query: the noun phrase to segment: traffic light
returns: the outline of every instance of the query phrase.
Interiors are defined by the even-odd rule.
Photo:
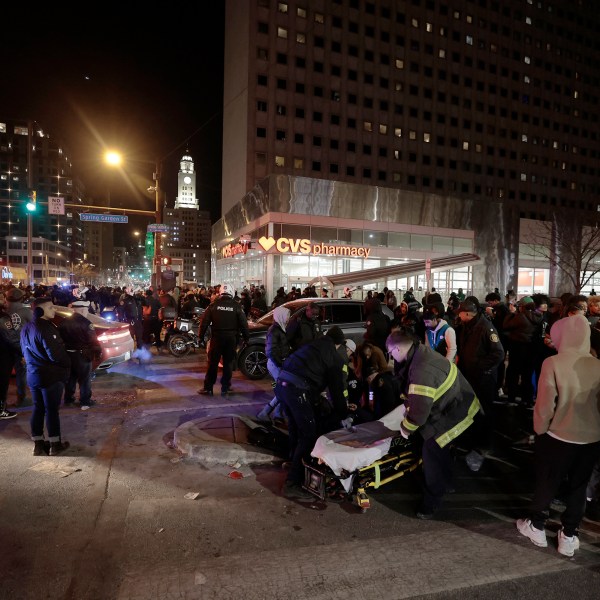
[[[29,198],[26,204],[26,208],[28,212],[35,212],[37,207],[36,201],[37,197],[36,199],[37,194],[35,190],[31,190],[28,196],[28,198]]]
[[[145,257],[150,260],[154,258],[154,240],[152,232],[147,232],[145,240]]]
[[[171,265],[171,257],[163,256],[161,261],[163,266]]]

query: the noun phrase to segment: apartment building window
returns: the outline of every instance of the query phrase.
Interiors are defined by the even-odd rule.
[[[367,155],[371,155],[372,153],[372,148],[370,145],[364,144],[362,150],[363,154]]]
[[[312,161],[312,170],[320,172],[321,170],[321,162],[319,161]]]
[[[346,175],[349,176],[355,176],[355,167],[353,166],[347,166],[346,169]]]
[[[356,94],[349,93],[348,96],[348,104],[356,105],[357,103],[357,98]]]
[[[398,127],[397,126],[394,130],[394,136],[400,138],[402,137],[402,128]]]
[[[296,93],[300,93],[304,94],[305,92],[305,85],[302,83],[297,82],[295,85],[295,89]]]
[[[313,120],[316,122],[322,122],[323,118],[323,113],[319,111],[314,111],[313,114]]]
[[[281,141],[285,141],[286,139],[286,134],[285,130],[277,130],[276,133],[276,140]]]
[[[366,131],[370,132],[373,130],[373,126],[372,122],[368,121],[364,121],[363,123],[363,127],[364,131]]]
[[[379,133],[385,135],[387,134],[387,125],[383,124],[380,124],[379,127]]]
[[[266,75],[258,75],[257,78],[257,84],[260,86],[267,86],[268,82],[268,79]]]
[[[380,147],[378,153],[379,157],[386,158],[388,153],[386,147]]]
[[[412,130],[410,130],[409,133],[409,139],[412,140],[416,140],[417,135],[416,131]]]
[[[334,52],[341,53],[342,47],[341,48],[341,43],[337,41],[332,41],[331,44],[331,48],[332,52]]]
[[[331,139],[330,142],[330,149],[337,150],[339,149],[339,141],[335,139]]]
[[[363,168],[363,177],[366,178],[371,178],[372,174],[372,172],[370,168]]]
[[[294,166],[294,169],[303,169],[304,167],[304,162],[302,158],[299,158],[295,157],[293,162]]]
[[[276,58],[277,64],[286,65],[287,65],[288,60],[287,59],[287,55],[282,53],[277,53],[277,57]]]
[[[338,167],[339,166],[335,163],[331,163],[329,166],[329,169],[330,173],[337,174],[339,170]]]
[[[294,143],[301,144],[305,143],[304,142],[304,135],[300,133],[295,133],[294,136]]]
[[[393,172],[392,177],[393,182],[396,183],[400,183],[402,182],[402,178],[401,173],[397,172]]]
[[[339,115],[331,114],[330,117],[330,123],[333,125],[340,125],[340,119]]]
[[[284,167],[285,165],[285,157],[277,155],[275,157],[275,166],[278,167]]]
[[[394,159],[397,160],[401,160],[402,158],[402,152],[398,150],[394,150]]]
[[[266,153],[256,153],[256,163],[258,166],[262,166],[266,165]]]
[[[347,75],[348,79],[351,81],[357,81],[358,77],[358,75],[357,71],[353,69],[349,69]]]
[[[277,81],[277,89],[285,90],[287,87],[287,83],[285,79],[282,79],[278,78]]]
[[[389,104],[387,100],[380,100],[379,102],[379,106],[380,110],[384,111],[388,111],[389,109]]]
[[[349,117],[347,120],[347,127],[352,129],[356,129],[357,123],[355,118],[353,118]]]
[[[301,18],[307,18],[307,13],[306,9],[299,7],[297,9],[297,16]]]
[[[313,146],[315,146],[320,147],[322,144],[322,138],[319,136],[313,136]]]
[[[257,51],[257,58],[260,60],[268,60],[268,53],[267,49],[263,48],[258,48]]]
[[[257,111],[262,112],[267,112],[267,106],[268,108],[267,102],[262,100],[258,100],[257,103]]]
[[[300,107],[296,107],[295,110],[295,117],[298,118],[304,119],[305,117],[305,111],[304,109]]]
[[[395,61],[395,67],[398,69],[404,69],[404,60],[399,58],[398,57]]]
[[[315,13],[314,16],[314,21],[318,23],[323,24],[324,22],[324,15],[320,13]]]
[[[341,67],[337,65],[332,65],[331,68],[331,74],[334,76],[341,77]]]
[[[282,27],[278,27],[277,30],[277,36],[280,38],[287,39],[288,37],[288,31],[287,29]]]
[[[385,171],[380,171],[382,170],[378,171],[378,180],[381,181],[386,181],[386,175]]]
[[[315,36],[314,41],[314,43],[315,47],[322,48],[324,48],[324,38],[321,36]]]
[[[259,22],[258,25],[258,33],[267,34],[268,34],[268,24],[263,22]]]
[[[373,99],[368,97],[364,97],[363,100],[363,107],[366,108],[373,108]]]
[[[266,138],[266,128],[259,127],[256,131],[256,136],[259,138]]]
[[[324,93],[324,91],[322,87],[320,86],[315,86],[313,92],[314,96],[317,97],[323,97]]]
[[[306,44],[306,37],[305,33],[301,32],[297,32],[296,35],[296,42],[300,44]]]

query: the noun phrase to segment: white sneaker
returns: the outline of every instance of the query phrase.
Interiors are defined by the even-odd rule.
[[[568,557],[572,557],[574,555],[574,551],[579,549],[579,538],[576,536],[567,537],[563,532],[562,528],[558,535],[558,552],[563,555]]]
[[[545,530],[539,530],[533,526],[530,519],[519,519],[516,523],[516,527],[521,534],[530,539],[533,544],[539,547],[548,547]]]

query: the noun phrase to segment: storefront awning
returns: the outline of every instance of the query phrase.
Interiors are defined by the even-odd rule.
[[[334,275],[315,277],[308,285],[314,285],[318,283],[333,287],[362,285],[384,280],[410,276],[425,272],[426,268],[426,260],[420,260],[388,266]],[[480,260],[479,256],[472,254],[460,254],[431,259],[431,272],[436,271],[456,268],[473,264]]]

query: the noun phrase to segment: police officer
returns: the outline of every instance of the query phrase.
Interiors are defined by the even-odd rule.
[[[33,320],[21,329],[21,346],[27,366],[27,382],[31,390],[33,399],[33,410],[30,421],[32,439],[34,443],[33,455],[38,456],[47,454],[58,455],[69,447],[69,443],[61,440],[59,409],[66,381],[69,375],[70,359],[58,330],[52,322],[56,309],[50,296],[42,296],[35,299],[33,303]],[[50,445],[48,451],[44,438],[44,419],[46,423],[48,439]]]
[[[73,314],[70,318],[66,318],[59,324],[59,331],[71,360],[70,374],[65,387],[64,406],[73,405],[75,401],[76,387],[79,383],[79,397],[81,409],[86,410],[95,404],[91,397],[92,393],[91,385],[93,362],[94,358],[101,356],[102,350],[96,334],[94,326],[85,315],[89,313],[89,302],[80,300],[72,303]]]
[[[337,350],[345,341],[343,332],[337,325],[328,330],[327,334],[302,346],[287,358],[283,368],[280,372],[275,390],[276,395],[283,404],[287,416],[290,445],[291,465],[284,486],[283,492],[286,497],[304,499],[313,497],[301,487],[304,477],[303,459],[308,459],[319,434],[332,429],[326,426],[324,420],[329,424],[339,425],[348,416],[347,393],[344,384],[346,377],[346,362]],[[330,415],[326,415],[321,410],[324,399],[321,394],[328,388],[332,403]]]
[[[459,324],[456,328],[457,348],[457,364],[459,369],[474,389],[481,403],[482,411],[473,430],[474,438],[472,444],[475,448],[466,456],[467,464],[471,470],[476,472],[480,469],[484,459],[484,455],[491,447],[493,431],[493,419],[494,403],[498,394],[497,374],[500,362],[504,360],[505,353],[498,332],[492,323],[482,313],[472,301],[465,301],[460,304],[457,310]]]
[[[205,395],[213,395],[213,387],[216,380],[219,362],[222,357],[223,369],[221,380],[221,395],[224,396],[232,392],[231,388],[232,368],[236,353],[236,348],[239,342],[240,332],[243,339],[247,344],[249,337],[249,331],[246,317],[240,304],[233,299],[235,291],[231,284],[223,284],[220,288],[220,296],[212,302],[204,312],[198,337],[203,340],[209,326],[211,326],[210,346],[208,352],[208,364],[203,387],[197,393]]]
[[[421,344],[418,340],[399,331],[395,331],[386,339],[387,350],[395,362],[395,370],[406,409],[405,416],[401,424],[401,435],[407,439],[417,431],[423,440],[422,448],[423,470],[423,498],[415,516],[421,519],[431,519],[441,503],[444,494],[452,482],[452,457],[448,445],[471,426],[480,406],[473,389],[454,364],[444,357]]]

